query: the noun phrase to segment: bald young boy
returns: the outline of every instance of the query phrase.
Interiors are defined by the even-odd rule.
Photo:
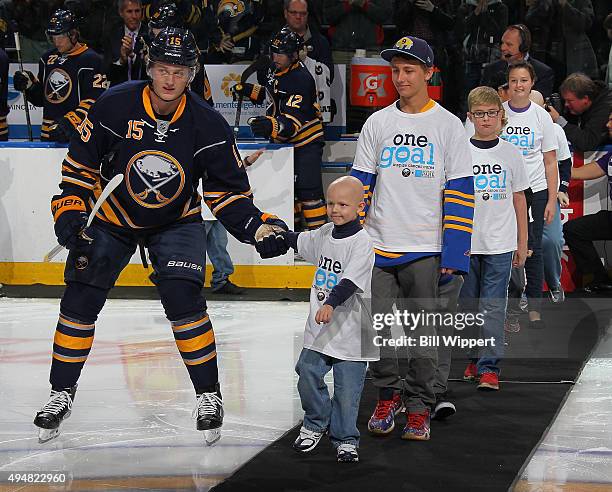
[[[368,361],[379,360],[378,351],[373,342],[375,334],[372,327],[371,306],[371,276],[374,263],[373,241],[360,224],[359,213],[364,210],[363,185],[357,178],[346,176],[332,182],[327,191],[327,214],[331,222],[314,231],[298,233],[288,232],[284,235],[288,243],[307,261],[317,265],[310,294],[310,311],[305,330],[303,349],[296,366],[299,394],[305,414],[302,427],[293,447],[297,452],[308,452],[314,449],[327,430],[339,462],[358,462],[359,432],[357,428],[357,416]],[[334,395],[331,399],[323,377],[333,369]]]

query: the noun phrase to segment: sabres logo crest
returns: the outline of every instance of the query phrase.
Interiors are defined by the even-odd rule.
[[[246,8],[244,2],[241,0],[221,0],[217,9],[217,15],[225,15],[231,18],[235,17],[245,12]]]
[[[63,69],[56,68],[51,71],[45,83],[45,97],[47,101],[53,104],[58,104],[63,102],[70,96],[72,88],[72,81],[68,74]]]
[[[126,168],[126,187],[131,197],[140,205],[146,208],[161,208],[171,203],[181,194],[185,183],[185,174],[181,165],[172,155],[156,150],[147,150],[138,153],[131,158]]]

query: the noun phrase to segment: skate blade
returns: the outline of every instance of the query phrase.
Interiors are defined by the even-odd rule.
[[[221,436],[221,428],[215,428],[217,429],[212,429],[203,431],[204,433],[205,443],[207,446],[211,446],[215,444],[216,442],[220,440]]]
[[[55,438],[59,435],[59,428],[53,429],[41,429],[43,428],[39,429],[39,433],[38,440],[39,444],[43,444]]]

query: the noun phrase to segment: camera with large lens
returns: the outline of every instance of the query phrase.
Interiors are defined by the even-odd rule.
[[[557,113],[561,114],[563,107],[562,101],[561,97],[559,93],[552,93],[550,97],[546,98],[545,103],[545,108],[547,109],[550,107],[554,108],[557,112]]]

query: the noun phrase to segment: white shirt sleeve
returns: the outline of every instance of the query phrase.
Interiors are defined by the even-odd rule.
[[[557,155],[557,161],[560,161],[568,159],[572,157],[567,138],[565,133],[562,127],[555,123],[553,125],[556,133],[558,149],[556,153]]]
[[[472,159],[469,143],[469,138],[466,138],[466,134],[460,119],[455,119],[449,127],[448,141],[444,149],[445,180],[448,180],[470,176],[473,176]]]
[[[308,262],[316,265],[318,262],[318,257],[320,249],[321,228],[313,231],[302,232],[298,235],[297,250],[300,255]]]
[[[357,286],[360,291],[363,292],[369,289],[375,258],[373,242],[368,235],[359,233],[355,236],[355,240],[351,247],[351,251],[350,258],[342,274],[342,279],[347,279]]]
[[[366,121],[358,138],[357,147],[352,168],[359,171],[367,172],[371,174],[377,174],[378,158],[376,150],[376,137],[372,122],[374,117],[370,116]]]
[[[512,159],[513,163],[511,181],[511,189],[513,193],[526,190],[530,187],[529,179],[526,168],[526,164],[522,155],[517,148],[512,145]]]
[[[468,117],[466,120],[464,124],[465,134],[468,140],[473,137],[475,133],[475,129],[473,124]]]
[[[543,136],[541,148],[542,152],[547,152],[553,150],[557,150],[558,148],[556,133],[553,122],[548,113],[544,109],[537,107],[545,112],[541,116],[541,120],[542,124]]]

